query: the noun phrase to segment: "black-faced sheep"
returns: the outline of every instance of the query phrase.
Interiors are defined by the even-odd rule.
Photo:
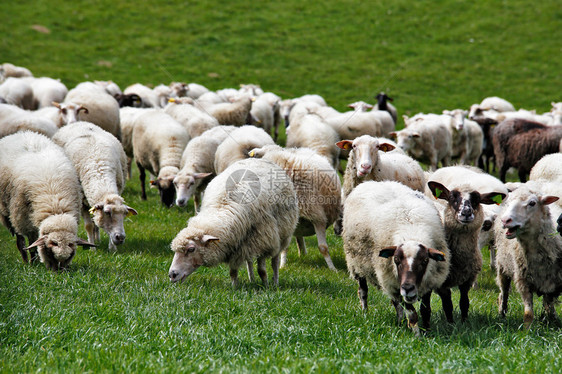
[[[374,108],[374,109],[383,111],[387,111],[391,116],[395,125],[397,122],[397,111],[395,107],[391,104],[390,105],[389,100],[391,103],[394,99],[390,97],[383,92],[381,92],[375,96],[376,101],[377,99],[377,103]]]

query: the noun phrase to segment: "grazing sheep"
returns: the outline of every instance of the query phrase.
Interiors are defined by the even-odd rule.
[[[378,119],[382,126],[382,130],[383,136],[388,136],[391,132],[395,131],[395,126],[396,122],[388,111],[384,110],[374,109],[374,106],[369,104],[362,101],[358,101],[347,105],[356,111],[361,112],[367,112],[368,109],[372,109],[368,112],[374,116]]]
[[[33,101],[34,101],[33,92],[32,88],[27,82],[20,78],[14,78],[10,77],[3,82],[0,86],[0,95],[6,102],[6,103],[14,105],[27,110],[35,109]]]
[[[77,237],[81,198],[79,181],[74,167],[61,148],[45,136],[28,131],[15,134],[0,139],[0,220],[16,238],[17,246],[24,261],[28,262],[27,251],[32,251],[32,261],[34,257],[33,252],[38,251],[40,259],[48,269],[59,270],[68,266],[75,254],[76,245],[94,246]],[[30,244],[25,248],[25,236]]]
[[[114,97],[117,95],[122,95],[123,93],[119,86],[114,82],[110,80],[111,81],[104,81],[94,80],[94,83],[98,85],[104,89],[107,93]]]
[[[33,92],[33,109],[40,109],[52,106],[52,102],[62,102],[68,93],[68,88],[60,80],[47,77],[40,77],[38,78],[32,77],[21,78],[29,84]]]
[[[175,99],[171,98],[163,111],[168,114],[185,127],[187,131],[192,139],[200,135],[206,131],[216,126],[219,126],[217,119],[193,105],[179,99]]]
[[[45,107],[34,112],[35,114],[49,119],[55,123],[58,128],[60,128],[64,126],[78,121],[79,115],[81,111],[88,112],[88,109],[81,105],[76,104],[72,103],[63,103],[53,102],[51,107]]]
[[[375,110],[386,111],[390,114],[395,125],[397,122],[397,111],[395,107],[391,104],[387,102],[389,101],[393,102],[393,98],[387,96],[383,91],[375,96],[377,103],[374,108]]]
[[[99,240],[99,230],[100,226],[109,236],[109,250],[117,250],[116,246],[124,243],[126,237],[123,222],[128,215],[137,215],[137,211],[126,205],[120,195],[125,187],[127,169],[127,159],[120,142],[111,134],[93,124],[85,122],[75,122],[60,129],[53,138],[54,142],[61,146],[76,168],[84,196],[82,207],[82,215],[89,242],[94,243]]]
[[[378,115],[376,112],[364,112],[355,110],[342,113],[339,112],[330,107],[318,107],[311,112],[321,116],[325,122],[333,128],[341,139],[354,139],[362,135],[370,135],[375,137],[382,136],[388,136]],[[387,115],[392,127],[391,131],[394,130],[394,125],[387,113],[384,114]]]
[[[133,147],[133,133],[134,127],[137,122],[137,120],[142,114],[153,109],[147,108],[142,108],[124,107],[120,109],[120,122],[121,142],[126,155],[127,155],[128,175],[127,173],[129,179],[131,175],[131,168],[132,160],[134,156]]]
[[[419,335],[418,316],[413,303],[421,299],[420,310],[423,328],[429,329],[431,309],[430,302],[432,290],[441,287],[449,272],[450,257],[439,215],[431,201],[419,191],[415,191],[400,183],[391,181],[379,182],[370,181],[360,185],[347,197],[344,209],[343,236],[347,266],[352,278],[358,281],[359,285],[358,293],[363,310],[367,310],[368,282],[380,287],[391,299],[397,313],[398,321],[402,321],[404,307],[408,317],[408,325]]]
[[[525,182],[530,171],[534,164],[541,159],[544,155],[558,152],[562,138],[562,126],[548,126],[535,122],[529,121],[522,119],[512,119],[501,122],[495,129],[493,135],[493,145],[501,182],[506,182],[506,173],[510,167],[514,167],[518,169],[518,175],[521,182]]]
[[[220,263],[228,263],[233,287],[238,284],[238,270],[242,264],[257,258],[259,275],[264,285],[268,284],[265,263],[266,258],[271,257],[274,285],[278,287],[279,253],[288,247],[298,221],[298,214],[297,198],[290,179],[280,167],[270,161],[255,159],[245,159],[233,164],[210,182],[203,199],[200,213],[189,219],[187,227],[180,231],[170,245],[175,254],[169,272],[171,282],[182,281],[200,266],[214,266]]]
[[[131,107],[140,108],[144,107],[144,105],[142,99],[139,95],[133,93],[131,94],[116,94],[112,96],[116,99],[118,103],[120,108],[127,107]]]
[[[493,231],[494,224],[502,208],[502,205],[485,205],[483,207],[484,217],[483,222],[478,238],[478,246],[481,252],[486,248],[490,251],[490,268],[494,271],[496,271],[496,252],[494,238],[494,229]]]
[[[250,153],[250,157],[261,158],[271,161],[283,168],[293,183],[297,195],[300,219],[299,224],[294,234],[300,254],[305,254],[306,250],[303,237],[316,234],[319,250],[331,270],[336,270],[331,259],[326,238],[326,230],[339,216],[341,209],[341,184],[336,171],[325,158],[319,155],[311,149],[303,148],[284,149],[277,145],[269,145],[254,149]],[[287,250],[281,253],[281,268],[286,264]]]
[[[473,164],[477,165],[479,157],[482,152],[484,135],[482,130],[476,122],[466,119],[467,111],[460,109],[456,109],[451,111],[446,110],[442,111],[445,116],[450,116],[452,120],[449,122],[452,133],[452,157],[459,157],[459,163],[469,165]]]
[[[185,207],[193,194],[194,198],[194,207],[196,214],[199,210],[201,195],[211,178],[208,177],[216,175],[214,167],[215,154],[218,147],[231,133],[238,128],[234,126],[217,126],[208,130],[188,143],[182,155],[179,171],[173,181],[176,192],[176,205],[180,207]]]
[[[376,181],[388,181],[390,180],[400,182],[415,190],[423,192],[425,189],[425,179],[423,171],[418,162],[406,155],[395,152],[388,152],[393,150],[394,146],[388,143],[380,143],[379,140],[368,135],[364,135],[353,140],[343,140],[337,143],[338,147],[349,151],[349,157],[344,177],[343,190],[343,194],[344,198],[348,196],[355,187],[362,182],[371,180]]]
[[[296,104],[301,103],[313,103],[320,106],[327,106],[326,102],[322,96],[315,94],[307,94],[297,98],[282,100],[280,103],[280,114],[283,119],[285,123],[285,127],[290,127],[290,115],[292,111]]]
[[[332,166],[337,170],[339,162],[340,149],[334,144],[340,140],[336,131],[323,120],[320,116],[309,113],[305,103],[299,103],[292,109],[290,117],[291,126],[286,129],[287,136],[286,145],[288,148],[293,147],[301,148],[302,147],[312,149],[322,156],[326,157]]]
[[[4,82],[7,78],[11,77],[18,78],[25,77],[29,77],[33,76],[30,70],[24,67],[20,67],[9,63],[0,64],[0,83]]]
[[[187,85],[187,89],[186,96],[191,98],[193,99],[197,99],[201,97],[201,96],[206,93],[210,90],[202,85],[195,83],[190,83],[188,84]]]
[[[133,128],[132,142],[134,159],[139,170],[139,178],[141,183],[142,199],[146,201],[145,178],[145,169],[157,179],[150,182],[151,186],[158,188],[161,201],[166,207],[170,207],[174,204],[175,190],[173,181],[179,171],[183,152],[190,139],[188,134],[184,127],[167,114],[157,109],[148,109],[136,118]]]
[[[196,107],[201,109],[205,112],[216,118],[220,125],[228,125],[241,126],[252,123],[253,121],[251,113],[252,101],[247,97],[243,97],[233,102],[227,102],[209,105],[205,104],[205,105],[200,101],[196,101]]]
[[[532,190],[526,184],[511,192],[501,215],[501,219],[495,221],[495,240],[497,251],[497,276],[496,281],[500,289],[500,294],[498,299],[500,315],[506,316],[510,285],[512,279],[523,301],[524,307],[524,325],[528,329],[534,318],[533,307],[533,294],[542,295],[544,308],[546,315],[549,319],[556,319],[555,303],[562,290],[562,237],[552,234],[555,230],[548,205],[558,200],[558,197],[545,195]]]
[[[89,122],[94,124],[114,135],[117,139],[121,140],[120,123],[120,118],[119,105],[115,99],[102,88],[94,83],[90,82],[85,82],[78,85],[73,89],[69,91],[65,98],[64,103],[72,103],[87,108],[87,113],[86,111],[79,113],[79,120]]]
[[[271,144],[275,144],[271,136],[262,129],[250,125],[243,126],[231,132],[226,138],[217,148],[215,153],[214,168],[217,175],[223,172],[230,165],[235,162],[249,157],[249,153],[252,149]]]
[[[483,213],[482,204],[500,204],[506,195],[502,192],[495,191],[486,193],[480,193],[484,188],[493,190],[496,183],[494,178],[469,167],[455,166],[441,169],[432,174],[429,179],[428,186],[431,193],[435,198],[444,200],[447,204],[444,210],[442,219],[448,246],[451,253],[451,266],[448,278],[437,291],[441,298],[444,312],[448,322],[453,323],[453,307],[451,299],[451,288],[458,286],[460,293],[460,302],[461,318],[464,322],[468,316],[469,302],[468,293],[482,268],[482,256],[478,246],[478,238],[483,222]],[[503,184],[502,191],[506,191]]]
[[[398,146],[409,155],[418,161],[428,163],[432,171],[437,169],[439,162],[445,167],[450,163],[452,147],[452,135],[449,124],[445,123],[441,116],[437,116],[424,118],[420,120],[415,121],[402,130],[390,133],[390,137],[396,137]]]
[[[516,111],[514,107],[511,103],[504,99],[495,96],[491,97],[488,97],[482,100],[481,104],[473,104],[470,109],[469,119],[473,117],[479,113],[487,111],[504,112],[511,112]]]
[[[53,121],[36,114],[36,113],[24,110],[16,106],[9,104],[0,104],[0,138],[22,131],[26,131],[27,130],[42,134],[50,138],[55,134],[58,128]]]
[[[136,94],[141,98],[143,107],[148,108],[161,108],[161,97],[152,89],[140,83],[136,83],[127,87],[122,93],[127,95],[132,94]]]

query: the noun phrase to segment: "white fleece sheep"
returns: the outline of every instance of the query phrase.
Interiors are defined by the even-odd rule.
[[[419,191],[415,191],[400,183],[391,181],[379,182],[370,181],[357,186],[347,198],[344,209],[343,236],[347,266],[351,277],[359,282],[359,297],[363,309],[367,310],[368,282],[380,287],[391,299],[396,309],[399,322],[402,318],[404,306],[408,315],[409,326],[419,333],[417,313],[413,304],[418,300],[422,300],[420,308],[423,328],[428,328],[431,310],[430,301],[432,290],[441,287],[449,272],[450,257],[442,225],[437,211],[431,201]]]
[[[79,106],[82,106],[88,110],[79,113],[79,120],[89,122],[94,124],[114,135],[117,139],[121,140],[120,123],[120,116],[119,105],[117,101],[101,87],[91,82],[84,82],[69,91],[65,98],[64,103],[73,103]]]
[[[249,153],[252,149],[271,144],[275,144],[271,136],[262,129],[249,125],[247,126],[243,126],[231,132],[221,144],[217,148],[215,153],[214,168],[217,175],[223,172],[228,166],[237,161],[249,157]]]
[[[137,118],[146,112],[152,110],[151,108],[142,108],[128,107],[120,108],[120,124],[121,142],[126,155],[128,160],[127,162],[128,166],[128,176],[130,179],[131,173],[131,168],[132,160],[134,156],[133,147],[133,131],[134,127],[137,122]]]
[[[358,101],[347,105],[356,111],[361,112],[367,112],[376,117],[380,122],[382,126],[382,132],[384,137],[388,136],[391,132],[395,131],[395,126],[396,122],[394,118],[389,111],[385,110],[381,110],[377,109],[372,105],[362,101]]]
[[[280,105],[280,114],[285,123],[286,127],[290,126],[290,115],[294,106],[300,102],[304,102],[313,103],[317,105],[323,106],[327,106],[325,99],[321,96],[316,94],[307,94],[297,98],[281,100]]]
[[[294,234],[300,254],[305,254],[306,250],[303,237],[316,234],[319,250],[331,270],[336,270],[331,259],[326,238],[326,229],[340,216],[341,206],[341,183],[336,171],[325,158],[308,148],[294,148],[284,149],[277,145],[268,145],[263,147],[254,149],[249,153],[251,157],[260,158],[271,161],[283,168],[293,183],[297,194],[300,220],[297,228]],[[281,254],[281,267],[285,266],[287,259],[287,250]]]
[[[141,198],[146,201],[145,178],[145,170],[157,178],[151,182],[151,186],[158,188],[160,195],[161,202],[168,207],[172,206],[174,202],[175,190],[173,181],[179,170],[183,152],[190,139],[188,134],[184,127],[169,115],[157,109],[148,109],[137,117],[134,123],[132,141],[134,158],[139,170],[142,194]]]
[[[461,318],[464,322],[468,316],[469,302],[468,293],[482,268],[482,257],[478,244],[478,238],[483,222],[483,213],[482,204],[500,204],[505,196],[505,187],[502,183],[497,184],[497,179],[472,167],[460,166],[453,166],[440,169],[429,176],[428,188],[433,196],[446,202],[442,219],[448,246],[451,253],[451,266],[449,276],[443,285],[437,291],[441,298],[444,312],[448,322],[453,322],[453,307],[451,299],[451,288],[458,286],[460,293],[460,302]],[[498,192],[494,186],[498,186]]]
[[[9,104],[0,104],[0,138],[13,134],[20,131],[25,131],[27,130],[42,134],[50,138],[55,134],[58,128],[53,121],[36,114],[36,113],[24,110],[16,106]]]
[[[321,116],[327,124],[328,124],[337,132],[340,139],[354,139],[362,135],[368,135],[376,137],[389,135],[383,130],[383,125],[379,118],[379,115],[374,112],[350,111],[341,113],[333,109],[330,113],[326,109],[327,107],[319,107],[312,112]],[[383,113],[387,116],[394,127],[389,114],[387,112]]]
[[[20,78],[16,78],[10,77],[3,82],[0,86],[0,96],[4,99],[6,103],[14,105],[24,109],[30,110],[35,109],[33,101],[34,101],[33,91],[31,87],[27,82]]]
[[[504,99],[500,98],[496,96],[491,96],[493,97],[488,97],[482,100],[481,104],[473,104],[470,109],[469,118],[471,118],[479,112],[486,111],[490,111],[490,110],[498,112],[514,112],[515,110],[514,106],[511,103]]]
[[[216,126],[220,126],[216,118],[195,106],[193,101],[190,98],[191,104],[181,99],[177,99],[171,98],[163,111],[171,116],[184,126],[192,139],[200,135],[206,131]]]
[[[22,79],[29,84],[33,92],[33,109],[39,109],[52,106],[52,102],[62,102],[68,93],[68,87],[58,79],[54,79],[49,77],[27,77]]]
[[[476,122],[466,119],[468,112],[461,109],[456,109],[451,111],[447,110],[443,111],[444,116],[448,116],[451,117],[451,121],[449,122],[452,134],[452,157],[459,157],[459,161],[461,164],[472,165],[472,164],[477,165],[478,159],[482,152],[484,135],[481,127]]]
[[[243,264],[258,259],[258,272],[263,283],[267,285],[267,275],[265,267],[265,260],[270,257],[273,271],[273,284],[278,287],[279,253],[287,248],[298,221],[298,211],[297,198],[291,181],[281,168],[272,162],[256,159],[245,159],[233,164],[210,182],[203,199],[200,213],[189,219],[187,227],[180,231],[170,246],[175,253],[169,272],[169,276],[172,282],[182,281],[200,266],[214,266],[220,263],[228,263],[233,287],[238,284],[238,270]]]
[[[137,214],[136,210],[124,204],[124,199],[120,196],[125,186],[127,170],[127,159],[120,142],[111,134],[93,124],[85,122],[75,122],[60,129],[53,138],[54,142],[61,146],[72,162],[78,174],[84,197],[82,208],[82,215],[88,239],[92,244],[99,240],[99,227],[103,229],[109,237],[109,249],[114,250],[125,241],[126,236],[123,224],[124,219],[128,216]]]
[[[194,205],[195,213],[199,211],[201,196],[212,176],[216,175],[214,167],[215,154],[218,147],[231,133],[238,128],[234,126],[217,126],[208,130],[188,143],[182,155],[179,171],[173,181],[176,192],[176,204],[180,207],[186,206],[191,197],[194,196]]]
[[[533,305],[533,294],[543,295],[543,304],[546,316],[550,319],[557,319],[555,307],[556,300],[562,290],[562,237],[556,233],[550,212],[549,205],[558,200],[557,196],[544,195],[524,184],[510,193],[500,219],[496,220],[495,229],[495,242],[497,250],[497,277],[496,281],[500,289],[500,295],[498,300],[500,315],[505,316],[507,310],[510,285],[512,280],[523,301],[524,307],[524,325],[528,329],[534,318]]]
[[[80,184],[74,167],[62,149],[45,136],[31,132],[21,132],[0,139],[0,220],[16,236],[18,248],[22,256],[23,260],[27,262],[27,251],[37,249],[41,260],[48,269],[59,270],[69,265],[76,252],[76,245],[94,246],[77,237],[81,201]],[[25,237],[27,237],[29,245],[25,248]]]
[[[161,97],[159,97],[158,93],[152,89],[144,85],[139,83],[134,84],[129,86],[124,89],[123,94],[129,95],[130,94],[136,94],[141,98],[142,102],[142,107],[149,108],[161,108]]]
[[[0,64],[0,83],[1,83],[10,77],[18,78],[21,77],[29,77],[33,76],[30,70],[24,67],[17,66],[13,64],[9,63]]]
[[[250,98],[246,97],[242,97],[232,102],[226,102],[215,104],[210,104],[200,101],[196,101],[196,107],[216,118],[220,125],[225,125],[244,126],[253,122],[251,112],[252,102]]]
[[[104,81],[94,80],[94,83],[100,86],[109,94],[114,97],[118,95],[124,94],[123,93],[120,87],[114,82],[110,80],[108,81]]]
[[[38,115],[51,120],[60,128],[66,125],[71,123],[78,122],[79,114],[83,111],[87,113],[88,109],[81,105],[73,103],[63,103],[53,102],[51,106],[42,108],[34,112],[35,115]]]
[[[531,170],[529,180],[543,180],[551,182],[562,183],[562,153],[552,153],[544,156],[535,164]]]
[[[197,99],[207,92],[209,92],[209,89],[204,86],[200,84],[194,83],[190,83],[188,84],[187,85],[187,91],[186,96],[191,98],[193,99]]]

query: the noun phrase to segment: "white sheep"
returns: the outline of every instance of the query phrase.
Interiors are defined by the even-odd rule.
[[[216,118],[195,106],[193,101],[190,98],[191,103],[178,99],[171,98],[165,107],[164,112],[170,115],[185,127],[191,138],[199,136],[206,131],[216,126],[220,126]]]
[[[309,103],[313,103],[320,106],[327,106],[325,99],[321,96],[316,94],[307,94],[297,98],[281,100],[280,105],[280,114],[285,123],[285,126],[288,127],[290,126],[290,116],[291,112],[295,105],[300,102]]]
[[[214,117],[215,117],[220,125],[228,125],[241,126],[252,123],[253,119],[251,113],[252,102],[250,98],[246,97],[243,97],[232,102],[226,102],[215,104],[207,104],[201,101],[196,101],[195,106]]]
[[[9,104],[0,104],[0,138],[13,134],[20,131],[25,131],[27,130],[42,134],[50,138],[55,134],[58,128],[53,121],[36,114],[36,113],[24,110],[16,106]]]
[[[330,107],[318,107],[311,112],[321,116],[327,124],[328,124],[337,132],[340,139],[353,139],[362,135],[368,135],[376,137],[383,136],[388,136],[378,115],[374,112],[350,111],[341,113]],[[392,125],[392,129],[394,129],[394,125],[388,113],[384,112],[388,119]]]
[[[25,262],[27,262],[27,250],[32,251],[32,260],[36,249],[39,253],[39,257],[48,269],[57,270],[67,267],[76,253],[76,245],[93,246],[93,245],[77,237],[81,201],[80,184],[74,167],[62,149],[45,136],[31,132],[21,132],[0,139],[0,219],[12,234],[16,235],[17,246]],[[25,236],[30,244],[25,248]]]
[[[114,135],[117,139],[121,140],[120,125],[120,115],[118,102],[101,87],[91,82],[84,82],[69,91],[65,98],[64,103],[71,103],[84,107],[88,110],[78,114],[79,120],[89,122],[94,124]]]
[[[381,123],[383,136],[388,136],[391,132],[395,131],[395,126],[396,122],[394,118],[389,111],[377,109],[372,105],[362,101],[358,101],[347,105],[356,111],[363,112],[368,112],[375,116]]]
[[[114,97],[117,95],[123,94],[123,93],[120,87],[114,82],[110,80],[108,81],[104,81],[94,80],[94,83],[100,86],[109,94]]]
[[[264,129],[268,134],[272,134],[273,129],[273,137],[275,141],[277,140],[280,121],[281,121],[279,104],[281,100],[278,96],[270,92],[257,96],[254,95],[250,112],[252,116],[253,124]]]
[[[63,103],[53,102],[51,106],[42,108],[34,112],[34,114],[38,115],[51,120],[60,128],[66,125],[79,121],[78,119],[81,111],[88,112],[88,109],[81,105],[73,103]]]
[[[127,87],[123,90],[123,94],[129,95],[130,94],[136,94],[141,98],[142,102],[142,106],[146,108],[161,108],[161,97],[152,89],[144,85],[139,83],[134,84]]]
[[[472,164],[477,165],[478,160],[482,152],[484,136],[482,129],[476,122],[466,119],[468,112],[461,109],[456,109],[451,111],[447,110],[443,110],[443,114],[452,118],[450,124],[452,135],[452,157],[459,157],[459,161],[461,164],[472,165]]]
[[[190,138],[185,128],[169,115],[157,109],[148,109],[137,117],[134,123],[132,141],[134,158],[138,168],[141,185],[142,199],[147,200],[145,185],[146,170],[157,179],[150,182],[152,187],[158,188],[161,201],[167,208],[174,204],[175,189],[172,182],[179,171],[182,154]]]
[[[437,211],[431,201],[419,191],[415,191],[400,183],[391,181],[379,182],[370,181],[361,184],[348,196],[344,207],[343,238],[347,266],[351,277],[359,282],[358,293],[363,310],[367,310],[368,282],[379,287],[390,297],[395,308],[399,322],[401,322],[404,306],[407,313],[409,326],[419,333],[418,318],[414,305],[417,300],[421,300],[420,310],[423,328],[429,328],[431,308],[430,303],[432,290],[441,287],[449,272],[450,257],[442,225]]]
[[[186,96],[187,96],[193,99],[197,99],[207,92],[209,92],[209,89],[202,85],[195,83],[191,83],[187,84],[187,91]]]
[[[556,196],[544,195],[530,188],[525,184],[510,193],[500,219],[496,220],[495,229],[495,240],[497,251],[497,276],[496,281],[500,289],[500,293],[498,301],[500,315],[505,316],[507,310],[510,285],[512,280],[523,301],[524,307],[524,325],[528,329],[534,318],[533,306],[533,294],[543,295],[543,304],[546,316],[550,319],[556,319],[555,302],[562,290],[562,271],[561,267],[562,249],[562,237],[556,233],[549,209],[549,205],[558,200]]]
[[[265,260],[270,257],[273,273],[273,284],[278,287],[279,253],[287,248],[298,221],[298,208],[296,195],[291,181],[281,168],[272,162],[256,159],[245,159],[233,164],[210,182],[203,199],[200,213],[189,219],[187,227],[180,231],[170,246],[175,253],[169,272],[171,282],[182,281],[200,266],[214,266],[220,263],[228,263],[233,287],[238,284],[238,270],[243,264],[258,259],[258,272],[263,283],[268,285]]]
[[[482,268],[482,255],[478,246],[478,238],[483,222],[483,213],[482,204],[500,204],[505,196],[505,186],[500,183],[499,191],[495,191],[497,179],[472,167],[453,166],[440,169],[429,177],[428,187],[434,197],[445,201],[446,205],[442,214],[442,219],[449,249],[451,253],[451,266],[449,276],[443,285],[437,291],[441,298],[444,312],[448,321],[453,323],[453,307],[451,299],[451,288],[458,286],[460,293],[460,302],[461,318],[464,322],[468,316],[469,302],[468,293]],[[482,194],[481,190],[493,190]]]
[[[18,78],[23,77],[29,77],[33,76],[30,70],[24,67],[17,66],[13,64],[9,63],[0,64],[0,83],[4,81],[10,77]]]
[[[111,134],[93,124],[85,122],[75,122],[60,129],[53,138],[54,142],[62,147],[72,162],[78,174],[84,197],[84,201],[82,205],[82,215],[89,242],[94,243],[99,240],[99,228],[103,229],[109,236],[109,249],[114,250],[125,241],[126,236],[123,224],[124,219],[130,215],[137,215],[136,210],[126,205],[120,195],[125,187],[127,169],[127,158],[119,141]]]
[[[31,87],[33,92],[33,109],[39,109],[47,107],[50,107],[52,102],[62,102],[68,93],[68,87],[58,79],[54,79],[49,77],[27,77],[21,79],[28,83]]]
[[[531,170],[529,180],[543,180],[551,182],[562,183],[562,153],[552,153],[544,156],[535,164]]]
[[[336,171],[325,158],[319,155],[313,150],[305,148],[294,148],[284,149],[277,145],[269,145],[251,150],[250,157],[261,158],[271,161],[283,168],[293,183],[297,194],[300,220],[295,233],[299,254],[305,254],[306,250],[303,237],[316,234],[319,250],[331,270],[336,270],[331,259],[326,238],[326,229],[333,224],[340,214],[341,208],[341,183]],[[281,267],[285,266],[287,259],[287,250],[281,253]]]
[[[131,175],[131,168],[132,160],[134,156],[133,147],[133,131],[134,127],[137,122],[137,118],[141,116],[145,112],[152,110],[151,108],[142,108],[128,107],[120,108],[120,124],[121,142],[126,155],[128,160],[127,162],[128,166],[128,179]]]
[[[262,129],[250,125],[243,126],[231,132],[221,144],[217,148],[215,155],[214,168],[217,175],[223,172],[228,166],[237,161],[249,157],[249,153],[252,149],[271,144],[275,144],[271,136]]]
[[[482,100],[481,104],[473,104],[470,109],[469,118],[473,119],[472,118],[477,115],[478,112],[489,111],[491,110],[497,112],[514,112],[515,110],[514,106],[511,103],[504,99],[500,98],[496,96],[491,96],[493,97],[488,97]]]
[[[194,205],[195,213],[199,211],[201,195],[210,180],[210,176],[215,175],[214,162],[217,148],[232,132],[238,128],[234,126],[217,126],[208,130],[188,143],[182,155],[179,171],[173,181],[176,192],[176,205],[180,207],[186,206],[191,197],[194,196]]]
[[[29,83],[20,78],[16,78],[10,77],[5,80],[0,86],[0,96],[4,99],[6,103],[14,105],[20,107],[20,108],[29,110],[34,109],[34,102],[33,91]]]

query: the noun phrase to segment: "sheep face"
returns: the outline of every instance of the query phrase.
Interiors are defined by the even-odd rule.
[[[405,302],[411,304],[416,302],[421,295],[418,295],[418,291],[430,260],[439,261],[444,261],[445,257],[443,253],[432,248],[428,248],[421,244],[413,241],[409,241],[396,246],[382,249],[379,253],[380,257],[388,258],[392,257],[397,270],[397,277],[400,284],[400,294]]]
[[[93,216],[93,220],[96,226],[101,228],[106,232],[110,239],[109,248],[115,250],[116,246],[124,243],[126,236],[124,228],[124,219],[129,216],[138,214],[136,210],[120,202],[116,203],[104,203],[96,204],[90,211]]]
[[[173,240],[171,247],[174,252],[175,252],[173,260],[169,270],[169,275],[171,282],[181,282],[199,267],[205,264],[204,259],[204,251],[206,251],[211,243],[219,240],[218,238],[208,235],[204,235],[200,237],[184,237],[185,229]]]
[[[181,172],[174,178],[173,182],[175,190],[176,196],[176,204],[180,207],[186,206],[191,197],[203,179],[211,175],[213,173],[188,173],[184,174]]]
[[[475,214],[482,210],[479,204],[500,204],[505,196],[503,193],[493,192],[485,194],[481,194],[477,191],[471,191],[464,189],[454,189],[450,191],[444,186],[438,182],[430,181],[428,185],[434,197],[440,199],[447,201],[449,207],[453,210],[456,220],[462,224],[471,224],[475,219]]]
[[[532,234],[533,227],[537,226],[529,223],[543,220],[545,216],[550,218],[550,213],[548,205],[560,199],[555,196],[542,196],[532,192],[527,187],[521,187],[510,193],[508,202],[501,217],[501,222],[504,229],[506,229],[506,238],[511,239],[515,238],[523,233]]]
[[[399,148],[406,152],[412,151],[420,148],[417,144],[421,142],[421,135],[417,132],[407,128],[397,132],[393,132],[388,135],[396,137],[396,142]]]
[[[355,168],[357,171],[357,177],[361,178],[371,173],[372,169],[378,162],[378,151],[380,150],[386,152],[393,150],[394,146],[387,143],[381,143],[376,139],[367,135],[365,135],[352,140],[354,141],[344,140],[335,144],[343,150],[353,150],[355,157]]]
[[[175,188],[173,182],[175,175],[170,177],[160,177],[155,180],[151,181],[151,187],[156,187],[159,191],[160,197],[162,204],[167,207],[171,207],[174,203],[175,197]]]
[[[54,231],[42,236],[25,249],[28,250],[37,249],[41,260],[49,270],[60,270],[66,268],[71,261],[75,254],[77,245],[81,245],[87,247],[91,247],[95,246],[77,237],[76,234],[66,231]]]
[[[85,114],[89,113],[88,109],[84,106],[72,103],[60,103],[52,102],[53,105],[58,108],[59,112],[60,120],[60,124],[64,126],[79,121],[79,115],[82,110]]]
[[[464,121],[466,117],[468,112],[461,109],[456,109],[452,111],[445,110],[444,109],[443,114],[452,117],[454,127],[457,131],[461,131],[464,127]]]

